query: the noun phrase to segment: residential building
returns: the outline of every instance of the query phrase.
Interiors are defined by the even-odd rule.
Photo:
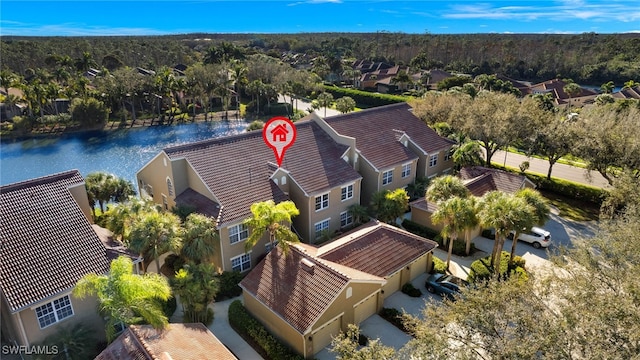
[[[104,334],[102,318],[96,313],[96,298],[78,299],[71,295],[71,291],[83,276],[90,273],[103,274],[109,270],[109,253],[92,227],[92,218],[83,178],[76,169],[66,172],[6,185],[0,187],[0,303],[2,336],[10,343],[26,346],[37,344],[63,327],[69,327],[82,322],[93,334]]]
[[[131,325],[115,340],[94,359],[98,360],[131,360],[154,359],[201,359],[236,360],[237,358],[225,345],[221,343],[209,329],[201,323],[186,323],[182,324],[169,324],[166,329],[155,329],[149,325]]]
[[[638,86],[628,88],[624,88],[619,91],[612,93],[612,96],[616,99],[635,99],[640,100],[640,85],[636,85]]]
[[[481,197],[488,192],[497,190],[509,193],[514,193],[521,189],[528,188],[536,189],[536,185],[525,176],[507,172],[502,170],[483,167],[481,166],[474,166],[461,168],[459,175],[465,185],[469,190],[473,196]],[[424,197],[410,203],[411,213],[411,220],[422,225],[440,232],[443,226],[442,224],[434,225],[431,220],[431,216],[437,209],[437,204],[427,201]],[[479,226],[469,232],[472,239],[480,234],[482,229]]]
[[[320,247],[306,244],[298,244],[291,247],[286,257],[280,249],[271,252],[240,282],[245,307],[277,337],[306,358],[310,358],[329,344],[332,337],[347,329],[348,324],[358,324],[381,309],[385,298],[400,289],[402,285],[429,270],[432,263],[432,252],[436,243],[392,226],[373,221],[358,228],[336,240]],[[388,250],[393,248],[393,256]]]
[[[537,94],[544,94],[548,93],[552,95],[553,100],[556,105],[569,104],[575,106],[579,104],[581,106],[588,102],[592,102],[598,94],[596,91],[581,87],[579,93],[572,96],[564,91],[564,87],[569,83],[559,79],[553,79],[532,85],[526,89],[520,89],[523,96],[530,94],[534,95]]]

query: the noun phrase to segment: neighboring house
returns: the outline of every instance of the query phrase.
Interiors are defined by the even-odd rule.
[[[239,135],[194,143],[163,150],[137,173],[138,184],[141,194],[148,195],[168,209],[178,205],[193,206],[197,212],[205,214],[217,220],[220,239],[214,261],[221,270],[247,272],[270,248],[266,236],[249,253],[245,253],[245,243],[250,231],[242,221],[251,215],[250,208],[253,203],[270,200],[277,203],[291,199],[300,211],[300,215],[294,218],[293,227],[305,241],[313,242],[325,231],[332,233],[351,224],[353,220],[346,216],[349,205],[360,204],[360,182],[362,177],[343,158],[349,147],[336,143],[316,122],[296,122],[297,140],[287,152],[281,167],[277,166],[272,150],[264,144],[261,131],[254,131]]]
[[[372,194],[381,190],[402,188],[415,181],[416,177],[432,177],[450,172],[454,166],[449,152],[454,142],[440,136],[412,113],[410,106],[405,102],[321,119],[315,112],[311,117],[327,131],[336,142],[349,145],[349,162],[362,176],[362,196],[361,203],[367,207],[370,203]]]
[[[338,239],[319,248],[305,244],[293,245],[286,256],[278,249],[269,253],[241,282],[245,307],[275,335],[306,358],[310,358],[329,344],[332,337],[347,329],[348,324],[358,324],[381,309],[385,298],[400,289],[402,285],[429,270],[432,262],[431,253],[438,244],[386,224],[371,222]]]
[[[640,85],[630,88],[624,88],[617,92],[612,93],[612,96],[616,99],[633,99],[640,100]]]
[[[460,170],[460,177],[473,196],[482,197],[485,193],[496,190],[508,193],[514,193],[521,189],[528,188],[536,188],[535,184],[529,180],[526,176],[519,175],[496,169],[487,168],[478,166],[472,167],[465,167]],[[431,216],[437,209],[437,204],[427,201],[424,197],[410,203],[411,213],[411,220],[422,225],[441,232],[443,224],[434,225],[431,220]],[[481,232],[481,227],[477,227],[470,232],[471,239],[477,237]]]
[[[95,298],[79,300],[70,294],[80,277],[90,273],[103,274],[109,271],[109,262],[107,250],[92,227],[92,218],[83,178],[77,170],[73,170],[48,176],[6,185],[0,187],[0,286],[1,330],[3,338],[12,343],[27,346],[31,346],[40,342],[48,336],[57,333],[61,327],[69,327],[82,322],[93,334],[104,334],[103,320],[96,311],[97,304]]]
[[[369,60],[355,60],[352,64],[352,68],[359,71],[364,74],[364,73],[368,73],[385,69],[393,68],[393,65],[387,63],[381,62],[373,62]]]
[[[441,70],[437,69],[433,69],[429,71],[428,72],[428,76],[424,76],[429,80],[426,83],[426,88],[429,90],[437,90],[437,84],[441,81],[448,78],[453,77],[454,75],[448,72]]]
[[[568,84],[561,79],[553,79],[532,85],[526,89],[521,89],[522,95],[533,94],[531,95],[551,93],[553,100],[556,105],[568,104],[575,105],[588,103],[593,101],[598,94],[597,92],[586,88],[581,88],[579,93],[572,97],[564,91],[564,87]]]
[[[377,84],[382,81],[386,79],[390,80],[392,78],[397,75],[399,71],[404,69],[398,65],[392,67],[388,68],[382,68],[374,71],[363,73],[361,77],[356,81],[356,87],[364,90],[369,89],[377,89]]]
[[[155,359],[201,359],[234,360],[238,359],[225,345],[220,342],[211,331],[201,323],[187,323],[183,324],[169,324],[165,330],[154,329],[151,325],[131,325],[115,340],[94,359],[98,360],[132,360]]]

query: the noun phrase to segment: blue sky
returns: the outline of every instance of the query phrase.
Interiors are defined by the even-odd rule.
[[[457,1],[321,0],[235,1],[226,0],[176,1],[19,1],[1,0],[0,5],[0,35],[63,36],[98,35],[149,35],[203,32],[214,33],[289,33],[312,32],[367,32],[384,31],[414,33],[577,33],[590,32],[607,33],[640,32],[640,0],[623,0],[507,1]]]

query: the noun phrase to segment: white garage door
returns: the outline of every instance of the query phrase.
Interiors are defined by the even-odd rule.
[[[400,285],[401,279],[401,271],[399,271],[387,278],[387,283],[383,286],[384,296],[386,298],[395,292],[399,290],[400,290],[401,284]]]
[[[341,330],[341,317],[339,317],[327,323],[317,330],[312,333],[313,345],[313,352],[314,354],[320,351],[330,344],[333,336],[335,336],[339,334]]]
[[[377,307],[377,293],[374,293],[358,304],[354,306],[354,323],[359,324],[366,319],[372,315],[376,313]]]

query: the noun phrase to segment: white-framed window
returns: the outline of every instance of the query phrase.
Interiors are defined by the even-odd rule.
[[[453,156],[454,151],[453,149],[449,149],[451,150],[445,152],[444,159],[444,161],[449,161]]]
[[[314,223],[315,233],[315,238],[319,238],[322,235],[323,231],[328,231],[329,229],[329,223],[330,219],[326,219],[322,221],[315,224]]]
[[[269,242],[265,245],[265,249],[267,253],[268,253],[276,247],[277,247],[278,241],[274,241],[273,246],[271,242]]]
[[[341,200],[344,201],[353,198],[353,191],[354,185],[352,184],[346,186],[341,188]]]
[[[246,240],[248,237],[248,229],[247,225],[243,224],[238,224],[238,225],[230,227],[229,229],[229,233],[230,243],[234,244],[238,242]]]
[[[73,309],[68,295],[54,300],[35,309],[40,328],[43,329],[64,319],[74,315]]]
[[[248,271],[251,267],[251,252],[232,258],[231,259],[232,271],[236,271],[243,272]]]
[[[329,193],[328,193],[317,196],[315,199],[315,210],[317,211],[322,210],[329,207]]]
[[[348,226],[352,224],[353,222],[353,218],[350,212],[346,211],[341,213],[340,214],[340,227],[343,228]]]
[[[411,163],[407,163],[409,164],[404,164],[402,167],[402,172],[401,176],[402,178],[406,178],[406,177],[410,176],[411,172]]]
[[[429,161],[429,167],[433,167],[437,165],[438,155],[439,154],[433,154],[435,155],[431,155]]]
[[[174,191],[172,182],[170,178],[167,178],[166,182],[167,182],[168,195],[170,196],[174,196]]]
[[[383,172],[382,177],[382,185],[386,185],[392,183],[393,179],[393,170],[394,169]]]

